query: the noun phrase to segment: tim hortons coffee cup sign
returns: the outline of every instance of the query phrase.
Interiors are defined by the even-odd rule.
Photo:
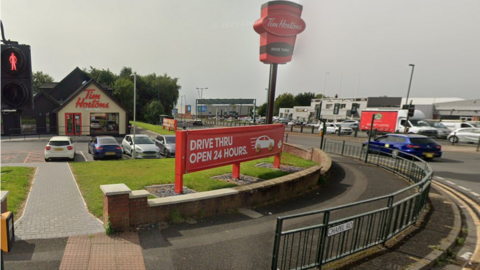
[[[254,23],[254,30],[261,36],[260,41],[260,61],[261,61],[267,64],[283,64],[291,61],[295,44],[296,36],[305,30],[306,26],[305,22],[301,18],[302,6],[293,2],[283,1],[271,1],[262,5],[261,14],[261,18]]]

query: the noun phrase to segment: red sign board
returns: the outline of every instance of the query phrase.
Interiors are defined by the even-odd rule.
[[[379,131],[388,133],[395,132],[398,113],[397,111],[362,111],[361,119],[360,124],[360,130],[364,131],[371,129],[371,125],[372,115],[375,114],[375,117],[373,125],[373,129]]]
[[[169,132],[171,129],[176,130],[177,130],[177,120],[164,118],[163,121],[163,129],[168,128]]]
[[[285,125],[277,124],[272,125],[253,126],[247,127],[223,128],[181,131],[176,132],[176,192],[181,193],[183,189],[181,182],[183,183],[183,174],[227,165],[234,163],[233,178],[238,178],[240,163],[251,160],[272,156],[276,156],[275,167],[279,166],[282,149]]]
[[[295,44],[296,35],[304,31],[306,24],[300,17],[302,12],[303,7],[299,4],[287,1],[271,1],[262,5],[261,14],[261,18],[254,23],[254,29],[260,36],[260,61],[261,61],[267,64],[283,64],[291,61]]]

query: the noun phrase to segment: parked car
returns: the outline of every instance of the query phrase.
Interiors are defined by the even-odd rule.
[[[135,135],[135,142],[136,158],[159,158],[160,153],[160,149],[156,146],[153,140],[148,136],[144,134]],[[133,141],[134,134],[130,134],[126,135],[122,142],[122,151],[127,154],[133,156]]]
[[[45,148],[44,153],[44,157],[47,162],[53,159],[67,158],[73,161],[75,154],[75,144],[70,137],[66,136],[53,136],[48,142]]]
[[[100,120],[94,119],[93,119],[89,122],[91,123],[90,126],[91,129],[101,129],[101,125],[99,121]]]
[[[464,142],[467,143],[478,143],[480,139],[480,128],[459,128],[461,129],[457,129],[449,134],[446,138],[452,143]]]
[[[201,120],[194,120],[192,124],[195,125],[202,126],[203,124]]]
[[[160,148],[160,153],[164,155],[166,157],[175,157],[176,147],[176,140],[175,135],[158,135],[155,139],[155,145]]]
[[[88,144],[88,153],[92,154],[94,160],[101,158],[111,158],[122,159],[122,148],[114,137],[110,136],[98,136],[92,138]]]
[[[442,150],[441,145],[431,138],[423,135],[411,134],[387,134],[370,141],[369,151],[384,153],[390,153],[393,157],[404,156],[408,156],[402,153],[405,153],[417,156],[421,158],[430,159],[442,157]],[[363,143],[363,147],[367,146],[368,141]]]
[[[326,133],[337,134],[340,132],[342,134],[344,134],[351,135],[353,132],[352,128],[348,127],[344,127],[337,123],[326,123]],[[322,129],[323,131],[323,124],[320,124],[319,127],[319,133]]]
[[[358,128],[359,124],[360,123],[356,120],[344,120],[343,122],[339,123],[342,127],[342,128],[347,127],[354,129]]]

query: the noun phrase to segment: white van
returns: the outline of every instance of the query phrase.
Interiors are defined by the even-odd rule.
[[[453,131],[460,128],[480,128],[480,122],[461,122],[441,121],[442,124],[452,131]]]

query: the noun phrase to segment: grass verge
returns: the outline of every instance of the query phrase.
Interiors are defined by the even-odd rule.
[[[99,185],[116,184],[123,183],[133,190],[144,189],[145,186],[163,184],[171,184],[175,182],[175,159],[152,159],[150,160],[133,160],[111,161],[85,162],[78,162],[69,163],[78,184],[87,204],[88,208],[93,215],[101,217],[103,213],[103,195]],[[219,180],[213,179],[211,177],[232,172],[232,166],[228,165],[222,167],[186,174],[184,176],[184,185],[189,188],[199,192],[231,187],[236,185]],[[247,175],[267,180],[283,176],[290,173],[282,171],[254,166],[259,163],[264,162],[273,163],[273,157],[241,163],[241,174]],[[318,165],[312,161],[304,160],[288,153],[282,153],[282,164],[300,167],[308,167]]]
[[[164,130],[162,126],[145,123],[136,121],[136,126],[141,128],[155,132],[159,134],[166,135],[175,135],[175,131],[168,131],[168,129],[166,129]],[[131,121],[130,122],[133,126],[133,121]],[[181,127],[180,128],[181,130]]]
[[[1,190],[9,191],[7,198],[7,205],[8,211],[12,211],[14,215],[14,219],[16,220],[19,218],[25,204],[28,193],[32,182],[34,177],[36,168],[26,167],[1,167]]]

